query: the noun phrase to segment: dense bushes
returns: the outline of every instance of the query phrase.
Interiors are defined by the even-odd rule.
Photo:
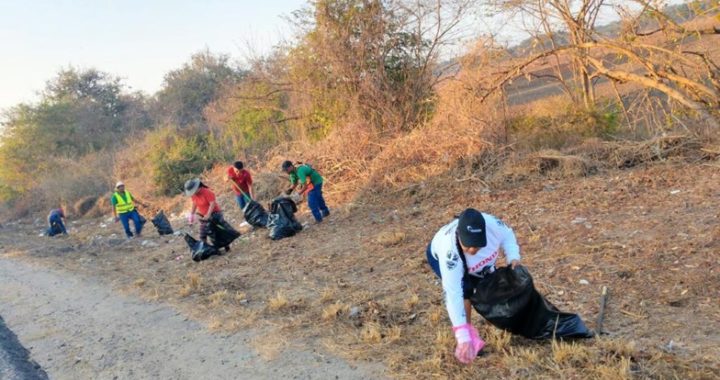
[[[232,158],[225,153],[225,150],[210,133],[196,129],[180,131],[172,127],[165,127],[152,133],[147,136],[151,149],[148,156],[152,169],[152,178],[158,193],[165,195],[174,195],[180,192],[185,181],[191,178],[199,176],[202,172],[212,167],[216,162],[228,160]]]
[[[620,130],[620,111],[612,106],[608,106],[604,109],[596,109],[588,111],[575,107],[569,107],[559,110],[553,115],[537,115],[530,113],[512,118],[507,121],[508,132],[512,142],[525,149],[533,150],[548,149],[561,149],[570,145],[579,144],[582,140],[593,137],[606,139],[615,135]]]

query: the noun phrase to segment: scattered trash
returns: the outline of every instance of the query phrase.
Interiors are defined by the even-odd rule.
[[[588,285],[590,284],[589,281],[585,280],[586,279],[581,279],[579,282],[579,284],[584,285]]]
[[[353,306],[350,310],[349,315],[350,318],[354,318],[359,316],[361,312],[361,308],[357,306]]]
[[[585,223],[587,220],[587,218],[577,217],[572,221],[571,220],[571,224],[578,224]]]
[[[141,246],[150,248],[154,248],[159,246],[160,245],[156,243],[148,240],[144,240],[141,242]]]
[[[674,347],[674,341],[672,340],[670,340],[668,344],[662,348],[667,352],[672,354]]]
[[[679,194],[682,191],[680,190],[673,190],[671,191],[670,192],[671,195]]]

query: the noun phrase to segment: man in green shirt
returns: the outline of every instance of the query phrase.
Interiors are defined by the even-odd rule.
[[[324,200],[322,192],[323,178],[317,171],[307,164],[301,164],[297,167],[290,161],[285,161],[282,165],[282,170],[289,175],[290,179],[291,187],[286,190],[286,194],[290,194],[296,189],[299,194],[303,195],[307,194],[308,205],[317,223],[322,222],[323,218],[328,216],[330,212]]]

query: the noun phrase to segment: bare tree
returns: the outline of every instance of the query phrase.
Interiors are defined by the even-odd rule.
[[[579,84],[580,96],[572,99],[582,99],[582,104],[587,108],[594,107],[596,100],[594,84],[597,78],[604,78],[619,83],[630,83],[662,92],[670,99],[698,113],[705,119],[715,122],[717,110],[720,104],[719,67],[710,55],[702,50],[702,44],[688,44],[691,39],[699,40],[720,32],[720,26],[701,28],[685,27],[663,12],[665,1],[638,0],[617,2],[607,0],[500,0],[493,3],[498,9],[532,19],[533,33],[537,48],[521,58],[506,62],[506,66],[493,71],[494,79],[483,96],[487,96],[519,76],[531,76],[546,58],[555,58],[556,77],[567,91],[573,87],[562,73],[561,62],[572,62],[573,74],[569,81]],[[610,36],[599,33],[596,24],[602,14],[620,18],[624,26],[618,35]],[[716,5],[705,12],[718,12]],[[661,38],[653,36],[661,32],[665,35]]]

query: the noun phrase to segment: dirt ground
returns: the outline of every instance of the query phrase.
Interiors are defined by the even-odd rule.
[[[383,375],[373,369],[348,365],[345,361],[319,351],[295,347],[289,338],[283,345],[281,360],[268,361],[252,348],[252,342],[263,340],[263,333],[251,330],[235,333],[213,334],[166,305],[115,294],[97,281],[61,271],[51,270],[14,260],[0,259],[0,276],[3,280],[3,290],[0,296],[0,311],[38,364],[53,379],[130,379],[135,378],[178,379],[196,379],[200,378],[229,379],[245,378],[270,379],[282,378],[291,379],[343,378],[362,379]],[[0,361],[0,377],[22,379],[41,378],[34,375],[33,368],[5,373]],[[19,367],[11,362],[7,367],[14,368]]]
[[[666,162],[631,169],[607,171],[593,176],[560,180],[538,177],[517,185],[488,189],[483,183],[443,177],[389,194],[361,193],[353,203],[331,206],[333,213],[322,225],[312,225],[295,237],[275,242],[268,240],[264,229],[245,233],[229,254],[194,264],[181,237],[156,237],[150,224],[145,238],[124,242],[120,228],[101,219],[72,222],[70,237],[50,240],[37,236],[42,226],[28,222],[6,224],[0,232],[0,252],[7,259],[91,277],[121,292],[168,304],[218,334],[235,334],[246,330],[266,332],[264,342],[250,342],[260,357],[271,362],[282,356],[285,340],[305,349],[330,352],[356,364],[383,366],[398,378],[720,378],[720,303],[720,252],[720,169],[716,163]],[[591,328],[595,326],[601,286],[611,288],[603,337],[575,343],[532,342],[499,331],[474,317],[488,344],[485,354],[469,367],[457,365],[452,357],[454,341],[442,302],[439,284],[425,264],[424,248],[435,231],[468,205],[496,215],[515,230],[524,260],[541,292],[560,309],[579,313]],[[234,204],[224,202],[230,221],[239,226],[241,219]],[[302,222],[311,219],[303,205]],[[180,227],[181,219],[173,219],[174,227]]]

